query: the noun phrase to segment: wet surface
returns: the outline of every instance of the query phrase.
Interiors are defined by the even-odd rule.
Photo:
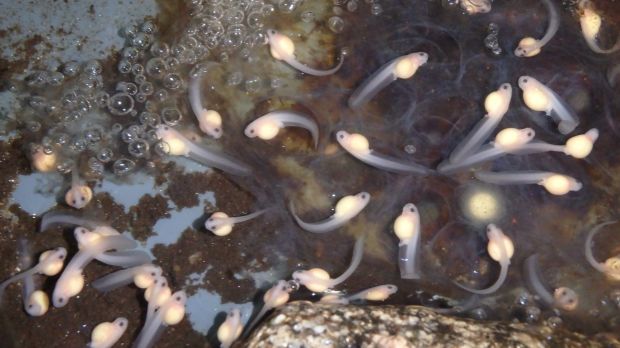
[[[576,14],[569,5],[557,6],[561,16],[560,30],[539,56],[523,60],[511,53],[522,36],[543,36],[547,19],[545,8],[536,0],[495,2],[491,13],[469,16],[456,7],[442,7],[440,1],[382,1],[382,14],[371,16],[369,5],[360,2],[358,11],[341,13],[346,27],[336,35],[325,26],[332,10],[332,1],[307,1],[292,13],[277,12],[264,18],[265,26],[285,32],[295,41],[297,58],[309,66],[327,69],[336,63],[339,49],[347,48],[345,63],[336,75],[321,78],[304,75],[271,58],[265,46],[250,47],[248,58],[237,49],[212,49],[208,59],[220,62],[204,77],[204,103],[222,114],[225,134],[219,141],[200,136],[184,87],[169,90],[169,98],[154,104],[157,113],[174,104],[184,116],[177,128],[198,142],[218,148],[253,167],[253,175],[244,179],[208,169],[188,160],[152,154],[132,159],[113,124],[126,128],[137,123],[136,117],[110,115],[105,107],[96,110],[64,131],[80,135],[92,121],[105,129],[101,143],[77,156],[83,163],[104,145],[137,163],[129,174],[114,177],[112,161],[105,164],[105,174],[98,176],[87,170],[96,196],[80,214],[103,221],[137,239],[157,260],[173,289],[185,289],[189,296],[187,320],[167,329],[157,346],[168,347],[214,345],[214,328],[223,320],[222,312],[240,304],[246,320],[266,289],[279,279],[288,279],[294,270],[321,267],[336,277],[348,266],[355,237],[366,235],[365,256],[357,272],[337,289],[352,292],[390,282],[401,289],[385,303],[444,307],[469,300],[470,294],[457,288],[452,281],[483,289],[496,279],[500,266],[487,255],[484,226],[493,221],[511,237],[516,247],[505,285],[495,294],[478,300],[462,315],[485,319],[556,323],[559,316],[565,328],[588,334],[620,331],[620,287],[587,264],[583,250],[587,231],[598,222],[617,219],[620,187],[617,118],[620,98],[604,74],[619,62],[617,55],[600,56],[591,52],[582,38]],[[534,128],[537,139],[560,145],[565,141],[549,118],[526,108],[516,83],[519,76],[528,74],[547,84],[576,110],[582,120],[574,135],[597,127],[601,134],[590,157],[581,161],[561,154],[509,156],[476,167],[485,170],[549,170],[573,176],[585,185],[581,191],[554,197],[538,185],[497,187],[478,182],[470,171],[452,175],[419,176],[387,173],[359,162],[336,144],[335,132],[341,129],[366,135],[376,151],[435,168],[484,114],[483,100],[504,81],[513,84],[513,103],[499,127]],[[4,125],[17,129],[21,139],[1,141],[0,279],[16,271],[16,248],[18,237],[28,238],[37,253],[56,246],[66,246],[71,254],[78,250],[70,230],[59,227],[38,234],[40,215],[47,210],[69,210],[62,200],[71,175],[40,173],[33,179],[27,155],[30,143],[41,143],[48,132],[55,135],[57,118],[42,118],[27,103],[26,93],[59,99],[62,88],[29,87],[18,81],[21,111]],[[8,337],[8,346],[38,346],[54,337],[59,346],[84,346],[95,324],[125,315],[131,325],[118,346],[128,346],[142,325],[146,306],[141,290],[129,286],[104,295],[86,285],[84,291],[63,309],[52,309],[42,318],[30,318],[23,312],[20,287],[12,284],[5,294],[0,319],[0,337]],[[417,50],[429,53],[429,61],[410,80],[397,80],[356,112],[345,104],[354,87],[391,59]],[[398,266],[398,240],[390,226],[406,202],[414,202],[420,210],[422,227],[422,280],[400,280]],[[271,141],[245,138],[242,128],[253,119],[279,107],[310,114],[320,124],[320,142],[315,152],[307,132],[287,128]],[[575,312],[555,312],[527,296],[521,264],[534,252],[540,255],[541,275],[549,289],[568,285],[580,295],[580,306]],[[357,217],[339,230],[318,235],[298,229],[287,209],[291,201],[304,221],[317,221],[327,217],[340,197],[363,191],[371,193],[371,204]],[[158,38],[173,45],[180,41],[191,16],[187,5],[162,2]],[[216,210],[238,217],[266,207],[268,211],[256,220],[236,225],[230,236],[218,237],[203,229],[204,220]],[[601,261],[620,252],[620,224],[609,226],[595,238],[594,256]],[[116,82],[126,78],[116,72],[118,54],[102,57],[104,89],[113,95]],[[495,209],[483,217],[471,213],[473,200],[484,192],[497,201]],[[483,45],[489,23],[498,24],[502,55],[496,56]],[[615,30],[620,6],[599,2],[607,24]],[[90,281],[114,269],[94,262],[85,271]],[[175,68],[186,85],[191,64],[184,63]],[[294,299],[318,298],[304,290],[293,294]],[[311,10],[316,20],[303,22],[299,17]],[[243,84],[229,83],[235,73],[241,73]],[[32,132],[30,121],[40,121],[41,129]],[[43,287],[51,292],[54,282],[47,279]],[[161,79],[153,79],[157,89],[163,88]],[[542,309],[540,314],[531,316],[533,307]],[[139,113],[147,106],[136,103]]]

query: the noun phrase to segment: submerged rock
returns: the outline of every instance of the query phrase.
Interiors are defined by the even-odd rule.
[[[455,347],[540,347],[552,346],[573,347],[601,347],[620,346],[620,339],[602,335],[589,337],[559,328],[554,328],[543,325],[531,325],[523,323],[485,322],[442,315],[428,308],[417,306],[337,306],[300,301],[291,303],[278,310],[256,330],[247,342],[247,346],[252,348],[269,347]]]

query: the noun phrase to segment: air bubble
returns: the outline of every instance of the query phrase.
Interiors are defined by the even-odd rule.
[[[295,11],[300,5],[303,1],[304,0],[280,0],[279,4],[278,5],[279,10],[283,12],[288,13]]]
[[[60,86],[63,82],[65,78],[65,77],[62,73],[55,71],[57,72],[53,72],[49,73],[47,82],[52,86]]]
[[[137,74],[139,75],[135,75],[134,80],[135,83],[140,85],[146,81],[146,79],[145,75],[141,74]]]
[[[371,6],[371,14],[376,16],[380,15],[383,11],[383,9],[381,5],[377,3],[373,3]]]
[[[110,162],[113,158],[114,155],[112,150],[108,148],[102,148],[97,154],[97,159],[102,162],[105,163],[106,163]]]
[[[162,77],[166,72],[168,68],[168,67],[165,61],[161,58],[151,58],[146,64],[146,73],[151,76],[156,77]]]
[[[117,67],[118,71],[122,74],[127,74],[130,72],[131,72],[132,65],[130,61],[126,59],[121,59],[123,60],[120,60]]]
[[[171,126],[175,126],[181,120],[182,116],[180,111],[175,107],[167,107],[162,110],[161,115],[162,121],[167,125]]]
[[[310,22],[314,21],[315,17],[314,12],[310,11],[305,11],[300,16],[302,21],[306,23],[310,23]]]
[[[154,146],[154,152],[160,156],[164,156],[168,155],[170,151],[170,147],[167,143],[163,141],[158,141]]]
[[[251,94],[257,93],[260,89],[262,81],[260,77],[256,76],[251,76],[246,79],[245,84],[245,91]]]
[[[404,151],[408,154],[414,154],[417,150],[415,146],[411,144],[409,144],[404,147]]]
[[[121,159],[116,160],[113,165],[113,171],[115,175],[119,176],[123,176],[128,174],[135,168],[135,164],[136,163],[131,160],[125,158],[121,158]]]
[[[139,139],[128,145],[128,150],[129,154],[137,158],[141,158],[145,157],[148,153],[149,149],[149,145],[145,140]]]
[[[122,57],[123,57],[131,62],[132,62],[136,61],[139,57],[140,53],[139,50],[134,47],[127,47],[123,49],[122,53]]]
[[[240,84],[243,80],[243,74],[239,71],[234,71],[229,74],[226,79],[226,83],[231,86],[235,86]]]
[[[39,122],[35,121],[29,121],[28,123],[27,121],[26,128],[31,132],[37,132],[41,129],[41,125]]]
[[[134,104],[134,100],[129,94],[125,93],[118,93],[109,98],[108,103],[108,107],[110,111],[113,115],[125,115],[129,113],[133,110]]]
[[[538,321],[540,319],[541,311],[538,307],[529,305],[525,309],[525,321],[529,323],[534,323]]]
[[[358,8],[358,1],[356,0],[349,0],[349,1],[346,6],[347,10],[350,12],[355,12]]]
[[[102,71],[102,67],[98,60],[90,60],[86,65],[84,69],[85,73],[91,76],[94,76],[101,75]]]
[[[147,34],[152,34],[156,33],[158,29],[156,25],[153,22],[149,21],[145,21],[141,26],[142,33],[143,32]]]
[[[166,88],[174,90],[180,88],[182,81],[181,77],[178,74],[174,73],[170,73],[165,76],[163,80],[163,84]]]
[[[140,84],[139,88],[139,92],[145,94],[145,95],[149,95],[153,94],[154,90],[153,84],[150,82],[144,82]]]
[[[98,161],[96,158],[92,157],[88,159],[88,167],[91,171],[93,175],[98,176],[98,177],[103,175],[104,170],[104,166],[102,162]]]
[[[84,133],[84,137],[88,142],[93,143],[98,143],[102,138],[102,133],[101,129],[97,128],[92,128],[94,129],[87,129]]]
[[[136,102],[141,104],[145,102],[147,99],[147,95],[146,95],[142,93],[137,93],[135,97]],[[136,115],[131,114],[134,116]]]
[[[132,73],[135,75],[143,75],[145,70],[143,65],[139,64],[134,64],[132,67]]]
[[[140,136],[142,132],[141,128],[137,125],[131,125],[121,131],[121,140],[126,143],[130,143],[136,141]]]
[[[342,18],[335,16],[332,17],[328,19],[328,26],[331,31],[335,33],[339,33],[343,31],[344,27],[344,22]]]
[[[160,42],[156,42],[151,46],[150,51],[153,56],[158,57],[164,58],[168,56],[170,52],[169,46],[165,43]]]
[[[65,75],[71,77],[75,76],[79,73],[80,69],[80,66],[78,62],[74,61],[69,61],[63,65],[62,72]]]

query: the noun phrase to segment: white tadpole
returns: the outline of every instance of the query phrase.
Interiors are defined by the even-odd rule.
[[[234,175],[247,176],[251,174],[251,169],[245,164],[235,159],[229,157],[216,151],[198,145],[192,142],[174,129],[166,125],[159,125],[156,129],[157,137],[169,146],[169,154],[177,156],[184,156],[190,158],[195,161],[206,166],[214,167]]]
[[[234,217],[229,217],[226,213],[220,212],[216,212],[211,215],[205,222],[205,228],[210,231],[214,234],[218,236],[225,236],[231,233],[234,226],[236,224],[251,220],[263,214],[267,210],[263,209],[246,215]]]
[[[489,240],[487,246],[487,251],[490,257],[499,263],[501,267],[499,276],[494,284],[487,288],[480,290],[467,287],[455,282],[454,283],[461,288],[472,293],[483,295],[487,295],[496,292],[502,285],[506,279],[511,259],[514,253],[514,245],[511,239],[503,233],[503,231],[494,224],[489,224],[487,227],[487,236]]]
[[[591,1],[587,0],[582,0],[579,2],[580,22],[582,33],[587,44],[593,52],[601,54],[610,54],[620,50],[620,38],[618,38],[613,46],[607,49],[601,48],[598,42],[598,36],[602,24],[602,20],[599,14],[595,10]]]
[[[344,61],[344,55],[341,55],[338,64],[333,68],[326,70],[320,70],[309,67],[297,61],[294,53],[295,49],[293,41],[288,37],[272,29],[267,29],[267,36],[270,48],[270,52],[273,58],[284,61],[289,65],[297,70],[309,75],[318,76],[327,76],[336,73],[342,65]]]
[[[350,97],[348,101],[349,107],[353,109],[359,108],[371,99],[384,88],[397,79],[408,79],[414,76],[418,69],[428,61],[428,54],[424,52],[414,52],[394,59],[381,67],[361,84]]]
[[[79,169],[75,165],[71,173],[71,184],[70,189],[66,192],[65,197],[65,202],[70,206],[77,209],[81,209],[85,207],[91,200],[93,196],[92,190],[79,176]]]
[[[297,216],[293,203],[290,203],[289,209],[293,217],[297,223],[303,230],[314,233],[326,233],[334,230],[344,225],[349,221],[356,216],[366,207],[370,200],[370,194],[366,192],[361,192],[355,195],[349,195],[342,198],[336,204],[334,214],[324,220],[317,222],[306,222]]]
[[[524,75],[519,77],[518,84],[523,92],[523,99],[526,105],[531,109],[535,111],[545,112],[546,115],[551,117],[557,124],[558,130],[560,133],[565,135],[571,133],[579,124],[579,119],[574,110],[558,95],[552,90],[531,76]]]
[[[432,172],[429,168],[412,162],[408,162],[390,157],[379,153],[369,148],[369,143],[366,137],[360,134],[355,133],[351,133],[341,130],[336,133],[336,138],[339,144],[350,154],[354,157],[367,164],[376,168],[391,172],[398,173],[427,175]]]
[[[319,128],[317,122],[312,118],[306,115],[294,111],[284,110],[276,110],[268,113],[251,122],[245,129],[244,133],[247,137],[252,138],[257,137],[264,140],[268,140],[272,139],[278,134],[280,129],[286,127],[297,127],[305,129],[311,134],[313,140],[313,144],[316,150],[318,145],[319,135]]]
[[[241,320],[241,311],[237,308],[233,308],[227,315],[226,319],[219,327],[217,331],[217,337],[221,344],[220,348],[229,348],[235,340],[239,338],[243,330],[243,323]]]
[[[393,229],[399,240],[399,268],[402,279],[417,279],[421,278],[418,259],[421,245],[420,216],[417,207],[412,203],[407,203],[403,208],[401,213],[394,222]]]
[[[508,83],[504,83],[495,91],[489,94],[485,99],[484,106],[487,113],[476,125],[464,139],[458,144],[450,155],[449,160],[452,163],[457,163],[462,161],[480,148],[501,121],[508,110],[512,96],[512,86]]]
[[[199,127],[203,133],[207,134],[215,139],[219,139],[223,135],[222,124],[222,119],[220,114],[214,110],[208,110],[202,102],[201,81],[200,76],[189,79],[188,96],[192,110],[199,124]]]
[[[309,270],[295,271],[292,276],[293,280],[304,286],[311,291],[320,293],[332,288],[348,279],[355,271],[361,262],[364,248],[364,237],[359,237],[356,241],[351,262],[347,270],[338,277],[333,280],[325,270],[318,268],[314,268]]]
[[[547,29],[543,37],[539,40],[531,37],[526,37],[520,40],[517,48],[515,49],[514,54],[518,57],[532,57],[538,55],[543,47],[555,36],[559,28],[560,20],[558,12],[552,0],[541,0],[547,8],[549,17]]]
[[[585,252],[586,258],[589,264],[598,271],[607,275],[609,279],[613,280],[620,281],[620,255],[608,258],[604,263],[599,262],[594,258],[593,253],[593,240],[594,236],[600,232],[602,228],[613,224],[615,224],[619,221],[607,221],[599,224],[593,227],[589,232],[586,239],[585,248]]]
[[[507,154],[511,154],[518,155],[523,148],[527,144],[534,138],[535,132],[530,128],[519,129],[513,128],[506,128],[497,133],[494,141],[481,147],[478,151],[464,158],[459,162],[453,163],[448,160],[441,162],[437,169],[441,174],[449,174],[470,168],[478,164],[496,159],[502,157]]]
[[[491,172],[479,171],[474,174],[476,178],[484,182],[499,185],[535,184],[541,185],[550,193],[556,195],[564,195],[572,191],[579,191],[583,186],[580,182],[573,178],[565,175],[552,172],[538,171],[525,171],[503,172]]]

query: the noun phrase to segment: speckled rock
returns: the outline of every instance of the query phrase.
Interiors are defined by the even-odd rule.
[[[620,347],[619,339],[603,335],[589,337],[559,328],[530,325],[522,323],[484,322],[447,316],[419,306],[335,306],[301,301],[288,304],[276,312],[258,328],[248,341],[247,346],[252,348],[269,347],[368,347],[394,348],[407,347],[577,347]]]

